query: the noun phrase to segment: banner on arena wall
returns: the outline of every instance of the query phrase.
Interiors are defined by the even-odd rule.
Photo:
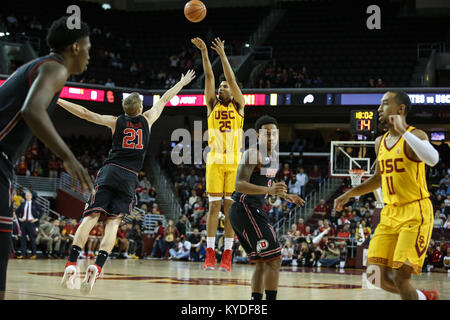
[[[304,105],[353,106],[357,105],[370,106],[379,106],[384,93],[328,93],[324,92],[318,93],[274,93],[254,93],[244,94],[244,98],[247,106],[300,106]],[[108,88],[104,90],[87,88],[75,86],[65,86],[62,91],[60,97],[70,99],[112,103],[122,101],[128,93],[118,89],[112,88]],[[413,105],[450,105],[450,93],[408,93]],[[204,94],[192,94],[190,95],[178,95],[171,99],[167,105],[175,107],[192,106],[206,106]],[[160,99],[161,95],[153,94],[142,94],[144,106],[151,107]],[[0,86],[6,81],[0,80]]]
[[[376,106],[381,104],[381,100],[384,94],[367,94],[352,93],[350,94],[335,94],[332,100],[331,98],[329,104],[346,105],[372,105]],[[408,93],[412,105],[450,105],[450,94],[442,93]]]
[[[104,90],[90,89],[85,88],[69,87],[64,87],[61,92],[60,94],[60,98],[65,98],[91,101],[104,102],[105,92]]]
[[[199,95],[177,95],[170,100],[166,105],[167,106],[179,107],[186,106],[206,106],[205,96],[202,94]],[[244,94],[245,104],[248,105],[255,105],[262,106],[266,105],[266,94]],[[154,104],[160,99],[160,95],[154,95],[152,99],[152,103]],[[144,99],[144,104],[149,102]]]

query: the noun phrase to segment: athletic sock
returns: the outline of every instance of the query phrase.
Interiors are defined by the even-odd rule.
[[[266,300],[276,300],[277,291],[267,290],[265,290],[266,296]]]
[[[70,251],[69,257],[69,261],[72,262],[77,262],[77,260],[82,250],[81,248],[75,245],[73,245]]]
[[[216,238],[214,237],[207,237],[207,248],[210,248],[215,249],[215,242]]]
[[[104,265],[107,259],[109,254],[106,251],[100,250],[98,254],[96,259],[95,264],[100,267],[103,268]]]
[[[252,300],[262,300],[263,296],[263,294],[255,292],[252,292],[251,299]]]
[[[225,238],[224,245],[224,250],[232,250],[232,248],[234,240],[233,238]]]
[[[421,291],[417,289],[416,290],[418,294],[418,300],[427,300],[427,299],[424,293]]]

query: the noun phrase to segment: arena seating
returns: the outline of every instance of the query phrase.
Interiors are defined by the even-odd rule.
[[[443,19],[438,17],[426,18],[406,18],[398,17],[399,11],[395,4],[391,4],[387,7],[382,9],[382,21],[381,30],[367,30],[366,21],[367,16],[360,5],[342,7],[340,2],[332,1],[306,1],[298,3],[284,3],[283,7],[288,9],[286,15],[277,26],[264,44],[273,46],[273,55],[281,65],[297,67],[306,66],[313,75],[320,75],[323,79],[323,87],[368,87],[370,77],[376,80],[380,76],[389,87],[408,86],[417,60],[417,44],[423,42],[445,41],[447,28]]]
[[[269,13],[270,8],[232,8],[208,9],[208,14],[203,23],[193,24],[184,18],[182,10],[178,10],[143,12],[127,12],[116,10],[103,10],[99,4],[84,2],[80,2],[82,20],[89,24],[92,32],[91,37],[92,46],[90,63],[87,72],[74,80],[78,81],[84,77],[86,83],[90,79],[95,78],[96,83],[104,84],[110,77],[114,82],[116,86],[132,87],[134,83],[139,83],[141,88],[162,88],[165,80],[158,81],[151,77],[152,70],[157,73],[161,70],[177,78],[182,70],[169,68],[169,56],[178,55],[185,49],[192,49],[192,55],[198,52],[190,43],[190,39],[197,36],[210,41],[217,37],[236,48],[245,43],[264,17]],[[19,22],[19,27],[12,34],[25,32],[26,35],[39,37],[41,41],[40,55],[48,54],[48,48],[45,43],[45,35],[51,22],[60,16],[72,2],[60,1],[42,11],[38,3],[32,3],[20,0],[11,5],[6,4],[2,11],[7,15],[13,12]],[[113,68],[108,64],[108,59],[103,55],[104,51],[120,54],[119,62],[123,64],[123,69]],[[28,27],[29,19],[34,16],[43,24],[42,30],[32,30]],[[143,65],[143,72],[133,75],[128,71],[133,62]],[[230,25],[239,24],[239,28],[230,28]],[[186,27],[189,23],[190,32],[186,32]],[[101,34],[94,32],[97,27]],[[27,23],[23,17],[28,17]]]

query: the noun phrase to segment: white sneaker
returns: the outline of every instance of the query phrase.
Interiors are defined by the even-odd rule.
[[[101,272],[101,267],[100,269],[95,265],[89,265],[87,269],[85,277],[82,283],[81,284],[80,289],[81,293],[85,295],[89,294],[92,290],[93,286]]]
[[[67,267],[66,266],[63,277],[61,281],[60,286],[65,289],[74,289],[75,287],[75,282],[77,270],[75,266],[73,265],[71,265]]]

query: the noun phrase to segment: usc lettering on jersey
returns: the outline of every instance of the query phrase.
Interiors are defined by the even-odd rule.
[[[425,166],[424,162],[414,160],[409,158],[406,153],[406,142],[402,136],[391,148],[387,147],[385,139],[388,133],[381,138],[377,160],[382,180],[382,190],[384,203],[398,206],[429,197],[429,193],[427,188],[425,172]],[[408,131],[414,130],[416,128],[409,126]]]
[[[241,157],[242,137],[244,118],[238,111],[233,100],[227,106],[218,100],[214,106],[212,111],[208,118],[208,146],[210,147],[210,151],[207,157],[207,164],[239,164]]]

